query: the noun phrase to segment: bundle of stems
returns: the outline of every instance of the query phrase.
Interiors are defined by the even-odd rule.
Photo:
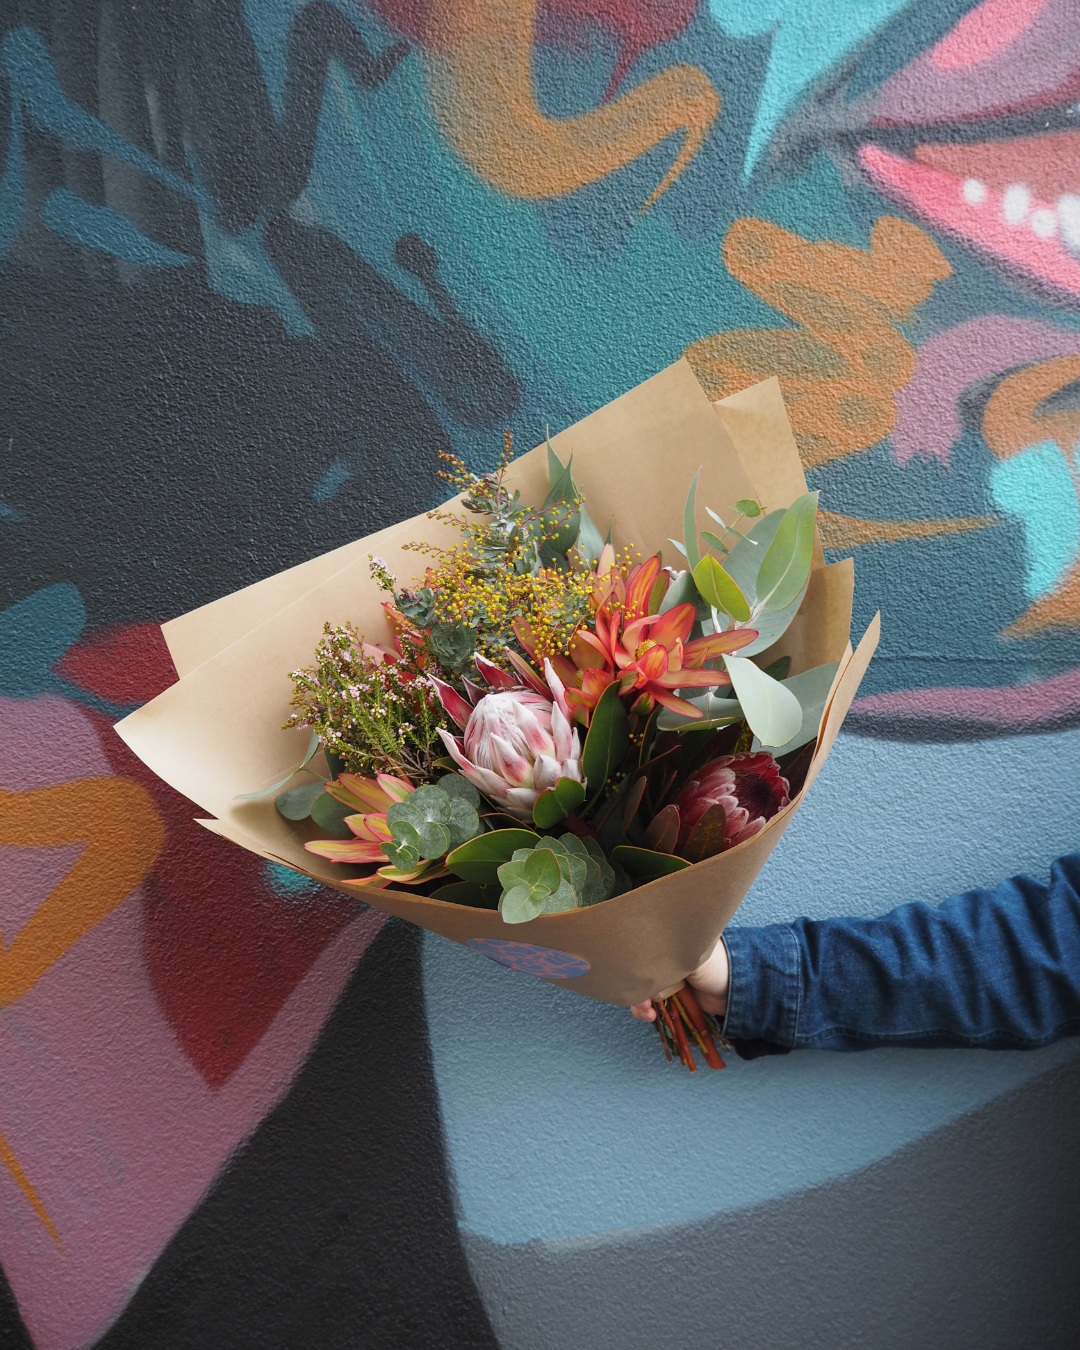
[[[701,1052],[707,1065],[713,1069],[723,1069],[725,1064],[718,1051],[713,1034],[720,1035],[713,1019],[704,1013],[691,988],[686,984],[668,997],[653,1000],[658,1014],[654,1022],[669,1064],[676,1056],[690,1072],[697,1072],[692,1046],[696,1045]]]

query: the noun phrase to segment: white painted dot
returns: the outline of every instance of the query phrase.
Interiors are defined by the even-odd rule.
[[[964,181],[962,187],[962,197],[969,205],[981,205],[987,198],[987,189],[984,183],[976,179],[969,178]]]
[[[1015,184],[1008,187],[1003,196],[1003,214],[1005,222],[1012,226],[1020,225],[1026,219],[1031,203],[1031,193],[1024,185]]]
[[[1032,230],[1038,237],[1046,239],[1053,238],[1057,232],[1057,216],[1054,210],[1047,208],[1039,208],[1031,213],[1029,224]]]
[[[1080,250],[1080,196],[1066,193],[1057,200],[1057,214],[1060,233],[1063,242],[1069,249]]]

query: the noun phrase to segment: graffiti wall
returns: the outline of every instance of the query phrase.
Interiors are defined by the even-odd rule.
[[[741,911],[742,922],[884,910],[1030,871],[1079,846],[1080,744],[1080,10],[1069,0],[355,0],[0,0],[0,1346],[41,1350],[395,1347],[591,1350],[1075,1346],[1080,1315],[1076,1133],[1080,1062],[1069,1042],[1032,1054],[882,1050],[854,1057],[813,1052],[732,1064],[722,1076],[676,1076],[630,1016],[504,969],[238,850],[193,825],[194,810],[136,762],[110,727],[174,679],[158,623],[436,503],[439,451],[491,467],[507,427],[529,446],[685,355],[714,398],[777,372],[812,487],[820,489],[826,550],[857,558],[857,629],[882,609],[884,641],[827,770]]]

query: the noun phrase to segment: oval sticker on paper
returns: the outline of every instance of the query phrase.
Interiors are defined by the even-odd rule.
[[[549,979],[564,979],[573,978],[586,974],[591,968],[590,963],[582,958],[557,950],[535,945],[505,940],[472,938],[467,940],[465,945],[499,964],[519,972]]]

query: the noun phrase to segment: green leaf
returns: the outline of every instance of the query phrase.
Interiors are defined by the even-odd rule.
[[[492,910],[498,909],[501,889],[498,885],[484,886],[468,882],[454,882],[440,887],[433,892],[432,898],[450,903]]]
[[[603,540],[583,505],[579,511],[580,521],[577,543],[578,553],[587,566],[595,567],[599,559],[603,546]]]
[[[499,911],[505,923],[512,924],[527,922],[537,917],[543,910],[544,903],[548,893],[539,893],[527,885],[521,884],[504,891],[499,902]]]
[[[723,806],[717,803],[707,809],[701,819],[692,830],[686,842],[684,850],[685,855],[690,861],[695,863],[716,855],[722,852],[727,829],[727,817]]]
[[[341,803],[324,791],[312,803],[309,814],[312,820],[332,838],[350,838],[353,834],[344,823],[345,817],[356,813],[355,807]]]
[[[589,894],[584,897],[584,904],[598,903],[611,897],[615,893],[616,875],[604,852],[596,840],[589,836],[579,842],[583,844],[590,857],[596,864],[600,872],[600,884],[596,894]]]
[[[621,845],[613,850],[612,861],[624,869],[637,886],[687,868],[692,864],[674,855],[628,845]]]
[[[498,866],[511,860],[515,850],[525,848],[532,849],[539,837],[535,832],[522,827],[498,830],[479,835],[452,851],[445,861],[452,872],[463,880],[485,885],[495,884],[498,879]]]
[[[782,682],[786,680],[789,674],[792,661],[790,654],[779,658],[766,667],[763,667],[765,673],[772,678]]]
[[[659,613],[664,614],[679,604],[690,603],[699,604],[698,592],[692,575],[689,570],[683,570],[671,583],[659,608]]]
[[[392,865],[402,873],[410,872],[415,869],[420,860],[420,855],[418,849],[408,843],[386,841],[381,844],[382,850]]]
[[[684,536],[683,545],[691,572],[696,568],[700,560],[697,538],[696,515],[696,491],[701,471],[700,467],[695,475],[687,495],[684,510]]]
[[[586,791],[584,784],[570,777],[560,777],[554,788],[542,792],[533,807],[533,821],[539,828],[546,829],[561,821],[585,801]]]
[[[735,508],[740,514],[749,518],[755,518],[762,515],[762,509],[759,503],[753,499],[741,499],[735,502]]]
[[[308,818],[314,802],[320,795],[324,795],[324,780],[316,778],[313,782],[302,784],[281,794],[275,798],[275,805],[279,813],[288,820],[297,821]]]
[[[704,529],[700,532],[703,539],[704,539],[714,547],[726,554],[730,551],[720,536],[709,530]]]
[[[798,699],[790,689],[767,675],[748,658],[725,656],[724,661],[744,716],[751,729],[765,747],[784,745],[799,732],[803,719],[802,709]]]
[[[312,731],[309,739],[308,746],[300,763],[291,768],[284,776],[268,787],[249,793],[237,795],[233,800],[259,800],[278,793],[293,776],[304,768],[314,756],[319,747],[319,737],[317,731]]]
[[[558,888],[549,894],[544,901],[542,913],[555,913],[579,908],[579,896],[573,885],[564,879]]]
[[[629,719],[619,697],[618,684],[613,682],[602,694],[592,714],[581,761],[582,773],[595,798],[603,789],[609,776],[621,763],[629,746]]]
[[[475,809],[479,809],[481,800],[479,792],[473,783],[463,775],[457,772],[453,772],[440,777],[435,784],[437,788],[453,798],[462,799]]]
[[[737,621],[750,620],[751,609],[742,591],[737,584],[712,556],[705,556],[693,569],[693,578],[699,592],[710,605]]]
[[[584,782],[563,775],[557,780],[554,791],[561,804],[565,807],[568,814],[579,807],[585,801],[586,789]]]
[[[793,751],[817,738],[825,703],[838,667],[838,662],[824,664],[784,680],[784,687],[795,695],[802,707],[802,723],[798,732],[787,742],[776,748],[770,748],[776,759]],[[759,748],[756,742],[754,748]]]
[[[450,848],[455,848],[480,833],[481,828],[477,812],[469,802],[460,798],[453,798],[451,802],[451,815],[448,827]]]
[[[817,492],[807,492],[789,507],[762,561],[757,580],[758,602],[764,601],[768,609],[782,610],[793,601],[806,584],[812,562],[817,503]]]

